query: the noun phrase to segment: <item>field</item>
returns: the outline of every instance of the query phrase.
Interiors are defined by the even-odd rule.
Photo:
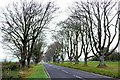
[[[67,67],[76,69],[85,71],[99,74],[108,76],[116,78],[120,78],[120,76],[118,72],[120,72],[119,66],[120,67],[118,64],[120,63],[118,62],[106,62],[107,67],[103,68],[99,68],[96,66],[100,63],[96,61],[89,61],[88,64],[88,66],[82,65],[85,63],[81,62],[78,64],[71,63],[67,62],[63,63],[53,63],[56,65]]]

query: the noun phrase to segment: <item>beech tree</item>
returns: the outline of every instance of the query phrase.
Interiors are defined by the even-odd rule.
[[[83,15],[87,20],[88,21],[84,22],[89,28],[89,37],[92,51],[94,55],[98,58],[99,58],[100,64],[97,66],[104,67],[105,65],[104,58],[112,54],[116,48],[117,48],[119,43],[120,37],[118,37],[119,34],[120,36],[119,30],[120,32],[119,16],[120,13],[119,10],[115,10],[117,4],[118,3],[111,0],[110,1],[106,1],[102,2],[103,1],[99,2],[101,1],[93,2],[81,2],[81,4],[77,3],[77,7],[78,6],[80,7],[82,12],[84,13]],[[118,38],[116,42],[115,44],[114,42],[114,46],[113,48],[113,43],[117,35]],[[112,50],[110,50],[110,49],[112,45]],[[114,14],[113,12],[114,10]]]
[[[53,38],[54,39],[60,43],[62,45],[61,52],[60,56],[62,60],[63,63],[64,61],[64,54],[65,56],[64,50],[65,44],[64,46],[65,42],[64,44],[65,39],[64,41],[65,37],[64,39],[65,35],[64,37],[64,30],[59,30],[61,31],[57,31],[57,33],[52,36]]]
[[[80,23],[76,18],[75,20],[74,16],[70,16],[68,19],[69,23],[68,27],[69,26],[68,28],[72,28],[71,29],[73,33],[72,38],[73,50],[74,50],[73,54],[74,52],[73,56],[74,54],[73,58],[75,59],[75,63],[77,64],[79,60],[78,60],[80,57],[82,53],[83,44],[80,42],[81,47],[78,47],[78,41],[80,40],[77,40],[81,37],[80,34],[80,27],[81,27]],[[80,52],[79,54],[78,52],[78,48]],[[71,47],[72,47],[72,46],[71,45]]]
[[[16,54],[19,59],[20,62],[23,68],[25,66],[26,58],[29,66],[31,57],[32,56],[33,48],[33,47],[35,43],[37,38],[41,32],[43,28],[47,26],[53,18],[54,11],[55,12],[56,12],[58,8],[55,7],[54,3],[50,2],[49,2],[45,4],[40,3],[33,1],[28,2],[26,1],[21,2],[19,3],[13,3],[13,5],[8,5],[6,9],[4,10],[3,15],[3,19],[2,23],[3,25],[1,29],[3,33],[3,38],[6,43],[7,41],[9,46],[9,44],[13,45],[10,47],[16,47],[13,49],[15,49],[19,52]],[[29,49],[28,47],[29,45]]]
[[[42,46],[43,42],[39,41],[35,43],[33,49],[33,51],[32,58],[35,63],[36,64],[40,62],[41,55],[43,55]]]
[[[74,5],[71,11],[72,15],[71,13],[71,17],[73,20],[72,19],[73,26],[71,27],[77,31],[76,33],[78,34],[79,39],[80,38],[77,42],[77,36],[76,34],[76,39],[77,43],[79,40],[79,44],[80,42],[81,44],[80,47],[81,45],[81,50],[80,54],[82,54],[83,52],[84,56],[84,64],[87,65],[87,60],[92,57],[94,56],[88,56],[91,51],[90,41],[89,36],[90,38],[89,32],[90,28],[88,27],[87,18],[84,14],[80,7],[80,4],[76,2],[75,3],[75,7]],[[91,44],[93,44],[92,42]]]
[[[59,54],[61,51],[62,45],[58,42],[57,41],[49,45],[47,51],[46,50],[45,56],[47,60],[48,61],[52,61],[53,59],[53,62],[58,62],[56,61],[58,58]]]
[[[74,16],[69,16],[71,17],[67,17],[69,18],[65,20],[66,21],[61,22],[61,25],[66,33],[63,35],[65,35],[67,36],[63,38],[66,38],[67,43],[68,41],[67,49],[66,47],[67,51],[68,57],[71,62],[74,58],[76,64],[77,62],[78,64],[78,59],[79,59],[82,53],[82,49],[83,45],[81,48],[78,48],[78,40],[79,36],[80,38],[79,33],[79,29],[78,31],[79,23],[72,17]],[[80,54],[78,53],[78,49],[80,50]]]

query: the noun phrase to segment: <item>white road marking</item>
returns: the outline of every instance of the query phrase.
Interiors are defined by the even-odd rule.
[[[82,77],[75,75],[72,76],[79,78],[83,78]]]
[[[62,69],[63,72],[68,73],[67,71],[63,70]]]
[[[84,80],[86,80],[81,77],[76,75],[74,75],[66,71],[59,68],[57,68],[51,65],[48,66],[51,66],[53,68],[58,69],[68,74],[72,75],[77,78],[79,78]]]
[[[75,77],[77,78],[83,79],[82,77],[76,75],[73,75]],[[64,70],[62,70],[64,72],[68,74],[69,74],[67,71]],[[72,74],[71,74],[72,75]]]

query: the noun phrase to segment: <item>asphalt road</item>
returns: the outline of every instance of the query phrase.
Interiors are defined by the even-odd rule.
[[[44,64],[46,70],[51,79],[52,80],[117,80],[119,79],[114,79],[110,77],[105,76],[92,73],[89,73],[87,72],[74,69],[63,67],[50,64],[46,64],[48,63]]]

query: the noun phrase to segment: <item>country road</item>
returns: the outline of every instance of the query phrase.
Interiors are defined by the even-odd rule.
[[[114,79],[109,77],[96,74],[90,73],[83,71],[78,70],[69,68],[58,66],[46,63],[47,64],[44,64],[46,70],[51,79],[52,80],[117,80],[119,79]]]

